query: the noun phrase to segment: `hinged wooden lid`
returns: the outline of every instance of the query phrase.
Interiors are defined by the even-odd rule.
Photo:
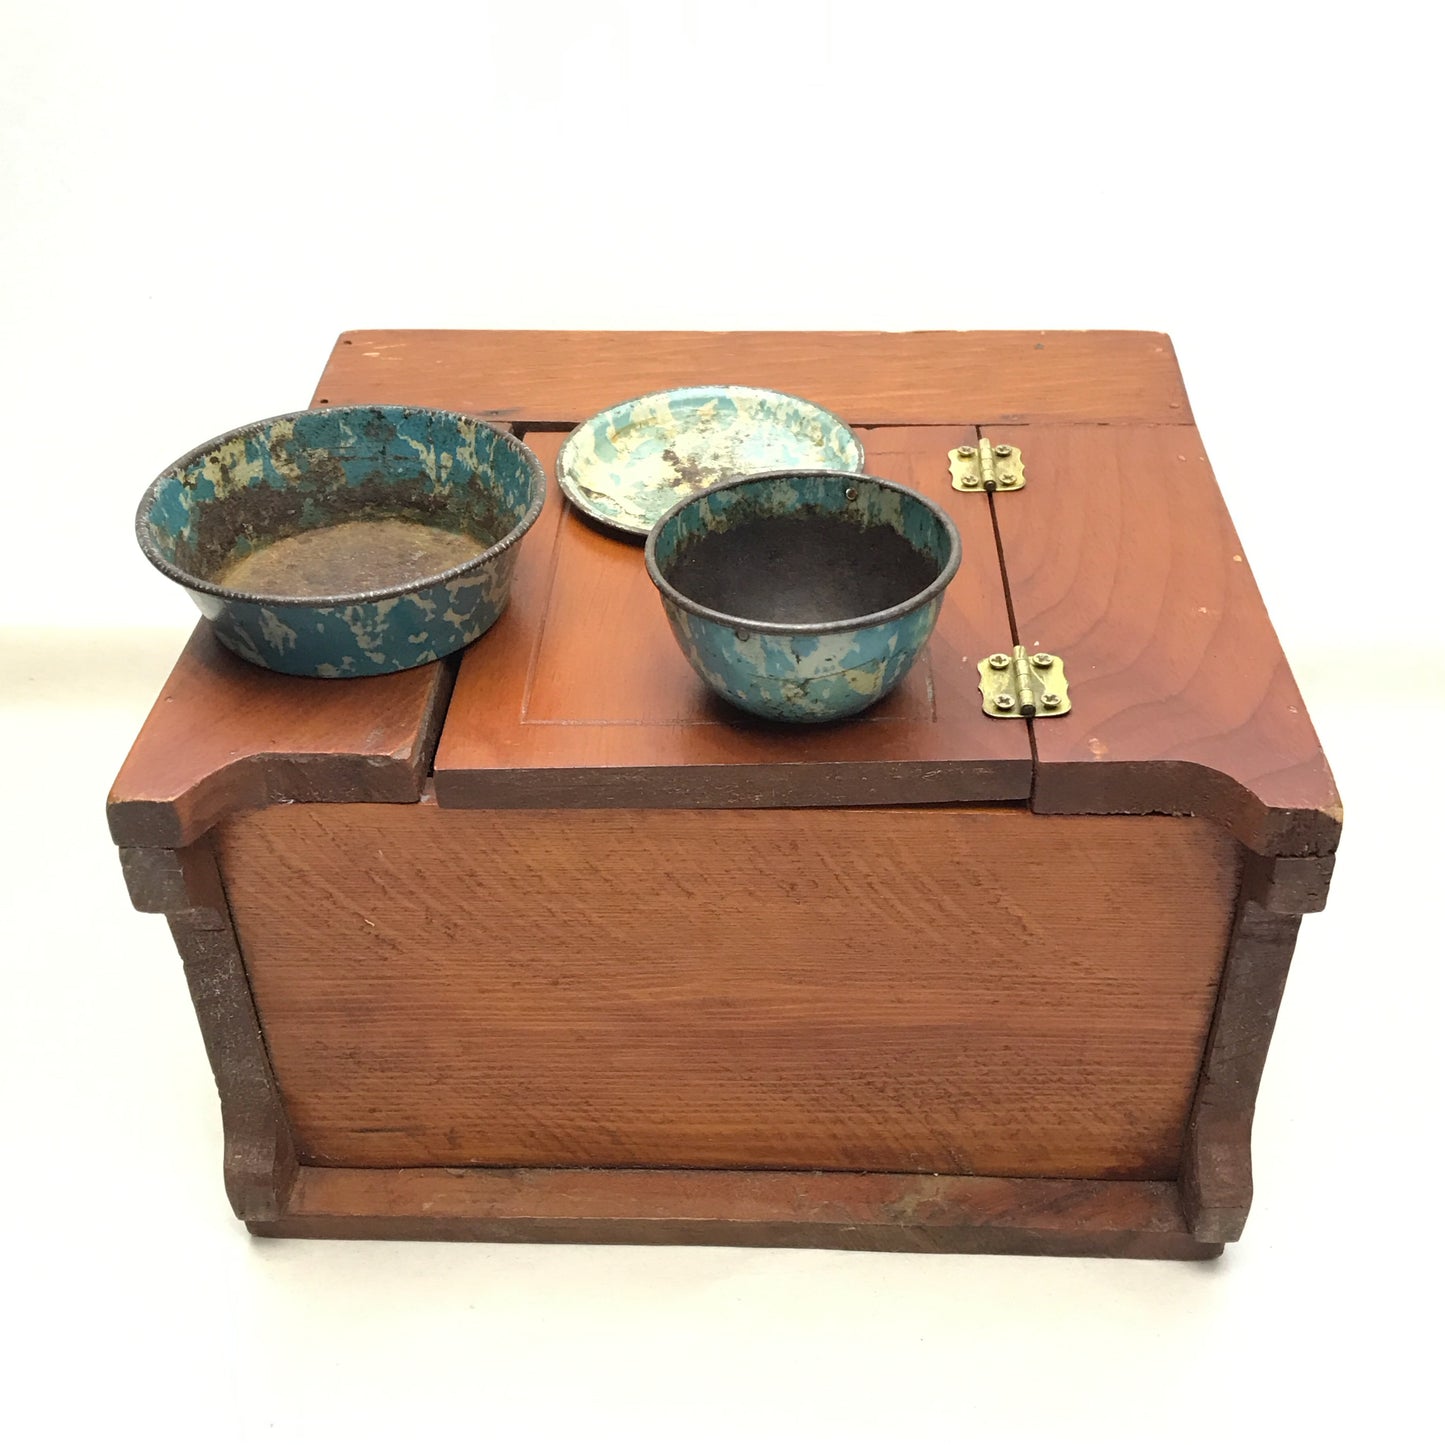
[[[946,455],[958,428],[915,427],[862,429],[867,469],[921,490],[950,509],[962,532],[965,566],[949,591],[927,654],[892,695],[858,719],[832,726],[800,727],[749,719],[717,700],[692,671],[673,639],[637,542],[594,527],[554,495],[519,563],[510,610],[487,640],[464,656],[434,765],[436,794],[442,806],[758,806],[1022,800],[1028,796],[1032,772],[1027,732],[996,727],[979,709],[975,661],[1009,625],[988,508],[965,505],[949,488]],[[560,438],[556,433],[527,433],[550,474]]]
[[[1032,808],[1047,813],[1190,813],[1214,818],[1256,852],[1275,856],[1332,853],[1340,832],[1340,803],[1330,770],[1232,524],[1197,431],[1191,424],[1077,426],[998,424],[982,419],[992,437],[1022,449],[1030,472],[1028,489],[993,499],[1018,641],[1031,652],[1041,647],[1067,657],[1072,711],[1033,725],[1037,762]]]
[[[334,404],[385,401],[458,408],[512,423],[551,470],[564,431],[587,415],[631,394],[693,382],[751,382],[809,397],[862,429],[867,471],[917,487],[947,508],[962,532],[965,558],[926,656],[896,693],[856,722],[802,730],[748,720],[717,702],[694,677],[673,642],[635,543],[589,526],[554,494],[521,551],[510,612],[463,656],[447,711],[448,663],[368,684],[281,679],[225,658],[199,633],[121,774],[110,804],[118,842],[176,847],[234,808],[287,798],[417,797],[439,722],[433,786],[443,806],[749,806],[1031,800],[1036,811],[1095,813],[1191,812],[1216,819],[1258,853],[1307,856],[1334,850],[1340,809],[1331,777],[1202,450],[1167,337],[1144,333],[548,333],[392,332],[343,335],[314,398]],[[1032,719],[984,715],[978,662],[1018,646],[1067,656],[1071,711]],[[955,490],[949,455],[988,436],[992,456],[1023,453],[1027,487]]]

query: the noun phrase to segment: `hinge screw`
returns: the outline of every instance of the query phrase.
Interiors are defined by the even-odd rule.
[[[1034,666],[1041,668],[1047,668],[1052,666],[1055,659],[1051,654],[1040,652],[1032,656],[1031,660]]]
[[[1047,709],[1057,709],[1061,704],[1061,699],[1057,694],[1051,693],[1044,693],[1041,698],[1042,706]]]
[[[1012,454],[1012,447],[1007,444],[1000,444],[991,448],[996,456],[1006,457]]]
[[[958,454],[964,458],[972,458],[976,453],[976,449],[971,446],[963,446],[958,449]]]
[[[1015,705],[1015,700],[1011,694],[1005,693],[999,693],[994,700],[995,708],[1001,711],[1011,711]]]
[[[1007,655],[1000,653],[995,653],[988,658],[989,666],[995,670],[1001,671],[1005,670],[1009,667],[1011,659]]]

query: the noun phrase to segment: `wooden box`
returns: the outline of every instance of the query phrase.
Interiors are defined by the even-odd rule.
[[[1301,914],[1322,907],[1342,818],[1331,775],[1216,486],[1166,336],[1134,333],[731,334],[374,332],[340,338],[315,401],[400,402],[468,410],[512,426],[550,469],[570,426],[616,400],[666,386],[717,380],[770,386],[819,401],[859,428],[870,470],[940,500],[961,529],[965,560],[926,656],[896,693],[856,722],[804,730],[749,721],[711,698],[674,646],[636,544],[586,525],[553,490],[523,547],[510,612],[458,660],[388,677],[331,683],[268,675],[225,654],[199,625],[116,780],[108,815],[136,907],[168,915],[220,1089],[229,1199],[253,1232],[271,1235],[690,1242],[1208,1257],[1239,1236],[1249,1205],[1253,1105]],[[978,662],[1017,643],[1064,659],[1073,700],[1068,716],[998,719],[981,710]],[[950,486],[948,451],[983,437],[1021,450],[1027,484],[1019,491],[961,493]]]

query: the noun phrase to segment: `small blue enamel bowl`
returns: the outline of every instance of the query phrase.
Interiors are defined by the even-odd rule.
[[[786,470],[734,478],[680,501],[657,522],[646,540],[646,563],[678,642],[695,671],[718,694],[751,714],[786,722],[826,722],[862,712],[894,688],[914,663],[935,626],[945,590],[958,571],[962,550],[957,530],[944,510],[909,488],[882,479],[827,470]]]
[[[142,551],[159,570],[187,589],[226,647],[254,664],[286,674],[331,678],[386,674],[434,661],[471,643],[495,622],[506,606],[519,543],[542,510],[547,482],[538,460],[521,442],[477,419],[451,412],[400,406],[336,406],[271,418],[227,433],[184,455],[157,478],[141,501],[135,526]]]

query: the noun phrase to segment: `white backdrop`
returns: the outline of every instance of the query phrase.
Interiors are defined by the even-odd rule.
[[[946,1440],[1193,1440],[1265,1428],[1299,1437],[1406,1434],[1426,1380],[1418,1310],[1434,1307],[1439,948],[1414,932],[1434,898],[1445,613],[1438,595],[1438,108],[1422,6],[800,4],[222,5],[0,0],[0,401],[6,422],[0,685],[8,777],[5,838],[10,1305],[18,1439],[91,1438],[123,1427],[161,1439],[393,1439],[443,1427],[451,1437],[842,1440],[904,1428]],[[134,548],[131,513],[150,477],[191,444],[244,421],[305,405],[337,331],[376,326],[808,328],[1138,327],[1171,332],[1221,485],[1342,781],[1350,822],[1332,909],[1307,923],[1260,1104],[1258,1202],[1245,1239],[1219,1266],[838,1256],[779,1252],[252,1244],[224,1211],[210,1082],[164,928],[129,912],[99,816],[104,789],[194,614]]]
[[[1139,327],[1173,334],[1206,443],[1287,644],[1384,645],[1402,630],[1441,625],[1431,577],[1398,531],[1402,502],[1440,472],[1409,444],[1426,438],[1438,281],[1422,273],[1434,191],[1423,149],[1428,82],[1406,5],[1302,13],[1296,5],[1182,7],[727,4],[118,5],[8,2],[3,77],[5,211],[0,394],[14,414],[7,436],[11,523],[26,540],[4,578],[11,622],[176,622],[190,604],[144,564],[128,539],[135,499],[152,476],[188,446],[244,421],[305,405],[337,331],[376,326],[836,328]],[[1382,563],[1370,588],[1340,587],[1352,555],[1374,534]],[[57,526],[65,518],[64,549],[34,544]],[[86,586],[56,585],[83,557]]]

